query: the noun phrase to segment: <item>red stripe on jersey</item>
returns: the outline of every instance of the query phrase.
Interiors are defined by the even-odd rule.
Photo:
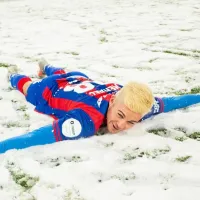
[[[62,69],[56,71],[52,74],[66,74],[66,72]]]
[[[57,134],[57,124],[54,120],[53,125],[53,131],[54,129],[53,133],[54,131],[54,136],[56,140],[57,143],[59,140]]]
[[[56,109],[62,110],[67,112],[67,111],[79,108],[86,112],[89,115],[93,122],[95,126],[95,127],[96,132],[102,123],[103,118],[104,120],[104,115],[102,114],[97,110],[93,107],[81,102],[78,102],[66,99],[53,97],[52,94],[51,90],[49,88],[45,88],[44,92],[43,93],[43,98],[47,101],[49,106]]]
[[[62,139],[59,127],[57,120],[55,123],[57,131],[56,133],[59,141],[62,141]]]
[[[62,141],[62,136],[61,138],[60,130],[58,125],[58,121],[54,121],[53,123],[54,135],[56,139],[56,141]]]
[[[85,77],[76,77],[77,80],[81,82],[86,81],[86,80],[91,81],[91,80]]]
[[[61,88],[63,88],[67,85],[69,84],[67,80],[65,79],[67,78],[61,78],[56,80],[59,90]]]
[[[25,77],[23,78],[22,78],[18,81],[17,86],[18,90],[22,93],[24,94],[23,91],[23,87],[26,82],[31,81],[32,81],[29,77]]]

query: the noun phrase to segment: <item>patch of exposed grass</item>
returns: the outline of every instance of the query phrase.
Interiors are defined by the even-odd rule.
[[[10,64],[4,63],[0,63],[0,68],[7,68],[11,65]]]
[[[123,160],[126,161],[131,161],[139,157],[145,157],[154,159],[155,158],[161,155],[168,153],[172,149],[168,146],[165,147],[160,149],[146,150],[141,150],[138,148],[131,150],[130,150],[124,154]]]
[[[195,132],[191,134],[188,136],[188,137],[192,139],[194,139],[198,141],[200,141],[200,132]]]
[[[109,34],[103,29],[101,29],[100,32],[100,34],[107,35]]]
[[[195,80],[194,78],[187,76],[185,78],[185,82],[188,83],[190,83]]]
[[[30,115],[29,115],[26,113],[25,112],[23,116],[25,120],[30,120]]]
[[[177,95],[181,95],[188,94],[188,91],[186,89],[182,89],[182,90],[175,91],[174,94]]]
[[[85,198],[81,197],[80,193],[77,189],[73,188],[73,189],[66,190],[64,198],[64,200],[87,200]]]
[[[45,160],[40,161],[39,160],[40,164],[44,165],[42,164],[46,165],[47,164],[52,167],[57,167],[61,165],[62,163],[69,162],[82,162],[82,160],[80,156],[79,155],[75,155],[71,157],[58,157],[52,158]]]
[[[148,132],[151,133],[155,134],[156,135],[164,135],[162,134],[166,135],[167,133],[167,129],[165,128],[159,128],[155,129],[149,129]]]
[[[170,34],[161,34],[158,36],[163,37],[167,38],[170,37]]]
[[[76,56],[80,55],[79,54],[79,53],[74,51],[68,52],[67,51],[63,53],[68,54],[70,54]]]
[[[166,148],[160,149],[155,149],[151,151],[146,151],[145,154],[147,157],[154,158],[163,154],[165,154],[171,151],[171,148],[168,146],[164,147]]]
[[[72,157],[72,158],[67,161],[69,162],[78,162],[82,161],[80,156],[75,156],[77,155],[73,156]]]
[[[189,91],[187,91],[186,89],[178,90],[180,91],[175,91],[174,94],[178,95],[191,94],[196,94],[200,93],[200,86],[198,86],[193,88]]]
[[[133,160],[137,158],[137,155],[130,153],[125,153],[124,158],[124,159],[122,160],[127,161]]]
[[[152,68],[147,66],[140,66],[142,67],[137,67],[135,68],[141,71],[148,71],[152,70]],[[149,62],[150,62],[150,61],[149,60]]]
[[[21,105],[20,107],[15,110],[19,111],[23,111],[23,112],[27,110],[27,106],[25,105]]]
[[[179,162],[185,162],[189,160],[187,159],[189,159],[193,156],[184,156],[182,157],[177,157],[175,160]]]
[[[180,29],[180,31],[187,32],[192,31],[192,29]]]
[[[188,133],[187,135],[187,131],[185,127],[177,127],[173,129],[181,132],[185,134],[186,135],[179,137],[174,138],[179,141],[183,141],[189,138],[192,139],[199,141],[200,141],[200,132],[193,132],[193,133],[189,135]]]
[[[105,143],[104,147],[105,146],[106,147],[110,147],[114,145],[114,142],[109,142],[111,143]]]
[[[199,86],[197,87],[192,88],[190,92],[191,94],[195,94],[200,93],[200,87]]]
[[[187,131],[188,130],[184,127],[175,127],[174,130],[181,131],[179,132],[186,133]]]
[[[16,90],[16,89],[10,86],[6,89],[5,90],[9,92],[15,90]]]
[[[21,124],[20,126],[19,122],[14,121],[10,121],[6,123],[1,124],[5,127],[8,128],[17,127],[21,127]]]
[[[112,65],[113,68],[120,68],[120,66],[116,65]]]
[[[39,181],[39,177],[33,177],[28,174],[27,174],[20,169],[19,167],[15,166],[15,164],[13,163],[8,163],[7,165],[8,171],[9,171],[12,178],[16,184],[21,186],[25,191],[29,190]]]
[[[182,69],[177,69],[176,71],[175,69],[175,74],[178,75],[183,75],[187,74],[187,71],[186,71]]]
[[[82,29],[85,30],[87,29],[87,26],[83,25],[79,27]]]
[[[183,137],[175,137],[175,140],[182,142],[188,139],[186,138],[188,137],[181,136]]]
[[[117,77],[114,75],[110,74],[106,73],[108,74],[103,74],[103,73],[100,75],[104,76],[109,77],[113,78],[111,77]]]
[[[107,43],[108,41],[106,37],[100,37],[99,41],[102,43]]]
[[[178,52],[167,50],[162,51],[165,53],[178,55],[183,56],[189,56],[191,55],[183,52]]]
[[[112,174],[111,179],[115,179],[123,181],[134,180],[136,177],[137,176],[133,173],[129,173],[131,174],[123,175],[113,175]]]
[[[160,58],[152,58],[154,59],[150,59],[149,62],[149,63],[153,63],[155,61],[159,59]]]
[[[169,54],[172,54],[180,56],[184,56],[196,58],[200,58],[200,55],[196,54],[194,54],[193,50],[190,55],[190,53],[187,53],[179,51],[165,50],[162,51],[158,50],[150,50],[153,52],[161,52]]]
[[[34,58],[29,56],[21,56],[21,58],[23,58],[27,60],[29,61],[27,62],[38,62],[40,60],[38,58]]]
[[[192,50],[193,53],[200,53],[200,50]]]

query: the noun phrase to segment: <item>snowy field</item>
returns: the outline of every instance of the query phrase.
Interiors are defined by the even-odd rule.
[[[79,70],[88,74],[91,78],[107,82],[116,82],[123,84],[130,80],[135,80],[148,83],[156,96],[167,96],[188,93],[200,93],[200,0],[194,0],[0,0],[0,141],[35,129],[52,122],[52,119],[34,112],[32,106],[26,102],[20,93],[12,89],[6,80],[7,65],[17,63],[22,73],[29,75],[36,81],[37,62],[40,57],[45,57],[51,64],[63,67],[70,70]],[[35,147],[23,150],[12,150],[0,156],[0,200],[7,200],[152,200],[200,200],[200,104],[186,109],[179,110],[166,114],[162,114],[137,125],[131,130],[114,135],[109,134],[76,141],[66,141],[50,145]]]

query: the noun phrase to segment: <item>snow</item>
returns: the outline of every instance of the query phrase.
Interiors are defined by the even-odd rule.
[[[123,84],[130,80],[140,81],[149,84],[156,96],[164,96],[175,95],[175,91],[184,90],[189,91],[200,84],[199,62],[200,54],[200,0],[184,0],[180,1],[164,0],[153,0],[149,1],[141,0],[72,0],[0,0],[0,63],[17,64],[22,73],[29,75],[36,81],[37,61],[40,57],[44,57],[52,64],[70,70],[80,70],[98,81],[113,82]],[[116,135],[109,134],[76,141],[66,141],[50,145],[34,147],[22,150],[12,150],[0,155],[0,199],[7,200],[13,199],[18,200],[100,200],[104,199],[127,200],[151,200],[187,200],[191,199],[198,200],[200,195],[200,145],[199,141],[188,137],[195,132],[200,132],[200,106],[196,105],[189,108],[160,115],[136,125],[133,129]],[[52,122],[52,119],[34,112],[33,106],[27,103],[19,92],[11,90],[6,78],[6,68],[0,67],[0,141],[35,129]],[[168,132],[155,134],[148,132],[163,128]],[[180,163],[178,158],[189,157]],[[185,141],[179,141],[176,137],[184,137]]]

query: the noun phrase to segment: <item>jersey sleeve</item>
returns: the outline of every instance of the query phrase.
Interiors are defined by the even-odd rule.
[[[51,124],[32,131],[28,133],[15,137],[5,140],[0,142],[0,153],[3,153],[9,150],[14,149],[22,149],[27,148],[32,146],[43,145],[49,144],[64,140],[76,140],[76,139],[89,137],[95,134],[95,127],[93,122],[87,113],[86,113],[80,109],[74,109],[76,110],[69,111],[66,116],[60,119],[53,122],[53,125]]]
[[[83,111],[84,110],[79,109],[75,109],[67,113],[66,116],[53,122],[53,130],[56,141],[69,140],[73,140],[81,138],[89,137],[95,134],[95,127],[94,123],[88,114]]]
[[[151,111],[144,116],[143,117],[141,120],[142,121],[146,119],[152,117],[150,116],[156,115],[163,112],[164,108],[164,104],[162,99],[157,97],[155,97],[154,103],[151,109]]]

